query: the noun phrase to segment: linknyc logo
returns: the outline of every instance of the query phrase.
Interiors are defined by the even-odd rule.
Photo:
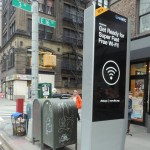
[[[115,18],[118,20],[125,22],[127,21],[127,19],[117,15],[115,15]]]

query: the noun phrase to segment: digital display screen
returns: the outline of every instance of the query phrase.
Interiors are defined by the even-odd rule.
[[[126,72],[126,67],[127,45],[127,24],[128,20],[124,17],[109,10],[102,7],[100,7],[95,9],[98,13],[95,17],[95,38],[94,61],[94,71],[93,94],[93,122],[98,121],[110,120],[119,119],[123,119],[124,117],[125,101],[125,94]]]

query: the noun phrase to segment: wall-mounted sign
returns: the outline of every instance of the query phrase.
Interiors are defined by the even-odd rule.
[[[120,119],[124,118],[125,98],[125,94],[126,72],[126,66],[127,44],[127,18],[126,18],[111,11],[105,8],[101,7],[100,7],[96,9],[95,14],[95,44],[94,69],[93,102],[93,122],[98,121]]]
[[[13,74],[15,75],[11,75],[6,77],[6,81],[17,80],[31,80],[32,76],[31,75],[19,74]]]

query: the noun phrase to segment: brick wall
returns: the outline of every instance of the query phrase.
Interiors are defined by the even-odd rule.
[[[138,9],[137,0],[121,0],[116,3],[110,6],[110,10],[111,10],[126,17],[130,19],[131,23],[131,38],[135,37],[136,36],[138,32],[137,27],[138,19],[137,21],[138,17]]]

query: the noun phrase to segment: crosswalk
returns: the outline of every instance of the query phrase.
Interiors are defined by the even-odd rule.
[[[12,111],[0,111],[0,122],[4,122],[11,119],[11,114],[14,112]]]
[[[0,122],[4,122],[4,120],[1,116],[0,118]]]
[[[16,111],[10,110],[0,110],[0,122],[6,122],[11,121],[11,115]],[[27,111],[23,112],[26,113],[26,112]]]

